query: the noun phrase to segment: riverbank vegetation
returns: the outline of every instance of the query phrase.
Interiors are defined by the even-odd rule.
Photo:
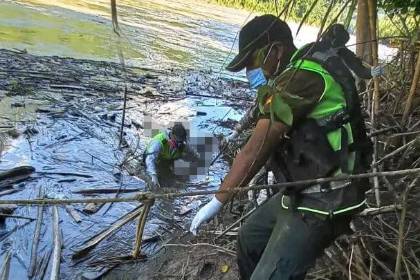
[[[343,23],[350,28],[350,31],[355,31],[356,25],[356,12],[358,1],[360,6],[368,2],[365,0],[300,0],[298,1],[284,0],[210,0],[222,5],[244,9],[257,12],[276,14],[283,13],[286,19],[297,22],[304,20],[306,24],[317,26],[321,25],[325,14],[330,8],[332,14],[339,13],[341,9],[344,9],[337,21]],[[393,1],[381,0],[377,2],[379,17],[378,27],[379,33],[379,37],[385,37],[396,36],[411,37],[419,27],[420,0],[395,0]]]

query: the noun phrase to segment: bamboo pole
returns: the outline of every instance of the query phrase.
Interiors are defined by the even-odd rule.
[[[373,65],[374,67],[378,65],[378,48],[376,32],[376,20],[377,20],[375,0],[368,0],[368,4],[369,24],[371,39],[371,48]],[[379,111],[379,81],[377,77],[373,78],[374,83],[374,87],[372,97],[371,125],[372,131],[376,129],[376,118]],[[378,178],[373,178],[374,184],[374,190],[376,202],[377,206],[379,207],[381,203],[379,188],[379,182]],[[377,162],[377,149],[378,143],[376,137],[373,137],[373,163]],[[376,173],[377,168],[373,166],[372,171]]]
[[[110,0],[111,4],[111,9],[112,21],[114,32],[118,34],[119,27],[118,23],[117,10],[116,0]]]
[[[280,188],[324,183],[376,177],[384,177],[405,176],[420,173],[420,168],[415,168],[411,169],[407,169],[391,171],[365,173],[348,175],[339,175],[334,177],[330,177],[297,181],[274,184],[270,185],[270,184],[261,185],[239,188],[235,188],[227,190],[212,190],[185,192],[159,193],[141,192],[136,195],[122,198],[95,198],[73,199],[28,199],[6,200],[0,200],[0,205],[8,204],[25,205],[60,205],[84,203],[97,203],[120,202],[129,202],[142,201],[154,199],[170,199],[180,197],[204,195],[222,193],[243,193],[252,190],[259,190],[269,188]]]
[[[52,208],[53,212],[53,248],[54,246],[53,252],[53,256],[51,272],[50,279],[52,280],[56,280],[60,279],[60,272],[61,250],[62,243],[61,238],[61,234],[59,226],[59,217],[57,205]]]
[[[374,67],[378,65],[378,47],[376,27],[377,18],[376,9],[376,0],[368,0],[369,21],[369,25],[371,36],[371,43],[372,57],[373,65]],[[373,102],[373,108],[374,114],[374,118],[379,111],[379,79],[377,78],[373,78],[374,83]]]
[[[53,249],[49,249],[41,258],[39,268],[36,272],[37,276],[35,279],[39,279],[40,280],[44,279],[44,278],[48,265],[50,259],[53,251]]]
[[[40,237],[42,221],[43,217],[43,207],[41,204],[37,209],[37,220],[35,228],[34,236],[33,238],[31,251],[30,268],[28,272],[28,277],[31,278],[34,276],[36,266],[37,258],[37,251]],[[42,199],[44,196],[42,187],[40,187],[39,190],[38,198]]]
[[[138,257],[141,253],[141,249],[143,233],[145,225],[149,212],[151,208],[154,203],[154,200],[150,200],[145,202],[144,207],[142,213],[139,217],[139,219],[136,231],[136,238],[132,255],[134,259],[135,258],[139,258]]]
[[[415,71],[409,94],[404,111],[402,121],[403,125],[405,125],[407,121],[410,110],[412,106],[413,99],[418,85],[420,78],[420,53],[418,53],[417,61],[415,69]]]
[[[10,250],[6,253],[3,263],[3,264],[0,271],[0,280],[7,280],[9,279],[10,263],[12,254]]]
[[[88,251],[92,249],[103,240],[109,236],[124,225],[135,218],[136,217],[142,212],[143,205],[141,205],[136,208],[113,223],[110,227],[105,230],[101,231],[100,233],[93,237],[88,240],[85,245],[84,245],[79,249],[77,250],[73,256],[73,260],[81,257],[85,255]]]

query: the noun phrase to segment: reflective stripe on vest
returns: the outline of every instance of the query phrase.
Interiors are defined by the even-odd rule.
[[[306,118],[312,118],[316,120],[321,120],[347,108],[344,93],[341,87],[325,69],[319,64],[313,61],[300,59],[293,62],[293,64],[286,70],[293,71],[296,69],[300,69],[317,73],[323,78],[325,87],[323,92],[316,106]],[[342,209],[338,209],[328,212],[323,209],[318,209],[302,206],[298,206],[297,209],[301,211],[306,211],[323,215],[333,215],[345,213],[357,209],[365,204],[366,200]],[[328,141],[334,151],[339,151],[341,148],[341,129],[338,129],[327,134]],[[349,123],[345,125],[348,136],[348,144],[353,143],[352,131]],[[349,154],[349,170],[353,170],[354,166],[355,152]],[[287,205],[284,204],[285,195],[282,198],[282,207],[288,209]],[[341,170],[338,170],[335,175],[341,174]],[[295,55],[300,51],[298,50]]]

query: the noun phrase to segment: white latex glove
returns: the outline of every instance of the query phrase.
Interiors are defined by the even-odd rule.
[[[156,174],[151,174],[153,175],[150,175],[152,183],[153,183],[154,187],[156,187],[160,188],[160,186],[158,178]]]
[[[373,78],[378,77],[384,75],[384,66],[382,65],[377,65],[379,66],[375,66],[371,68],[371,74]]]
[[[195,235],[197,234],[198,227],[203,223],[208,221],[216,215],[221,209],[223,205],[216,197],[213,197],[213,199],[198,211],[193,220],[190,227],[190,232]]]

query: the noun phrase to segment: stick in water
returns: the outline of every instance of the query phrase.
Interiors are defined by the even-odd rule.
[[[133,210],[124,216],[113,223],[110,227],[105,230],[101,231],[100,233],[93,237],[88,240],[85,245],[84,245],[78,250],[77,250],[73,256],[73,259],[77,259],[83,256],[92,249],[103,240],[127,223],[132,220],[140,214],[143,208],[143,205],[137,207]]]
[[[36,223],[34,235],[32,243],[31,255],[30,268],[28,272],[28,277],[31,278],[34,276],[36,266],[37,258],[37,250],[39,242],[43,215],[43,206],[41,205],[37,207],[37,221]],[[38,198],[42,199],[43,197],[43,191],[41,186],[39,190]]]
[[[57,206],[53,206],[53,248],[54,246],[53,253],[53,260],[50,279],[53,280],[59,280],[60,278],[60,270],[61,248],[61,235],[59,225],[59,217],[58,210]]]

